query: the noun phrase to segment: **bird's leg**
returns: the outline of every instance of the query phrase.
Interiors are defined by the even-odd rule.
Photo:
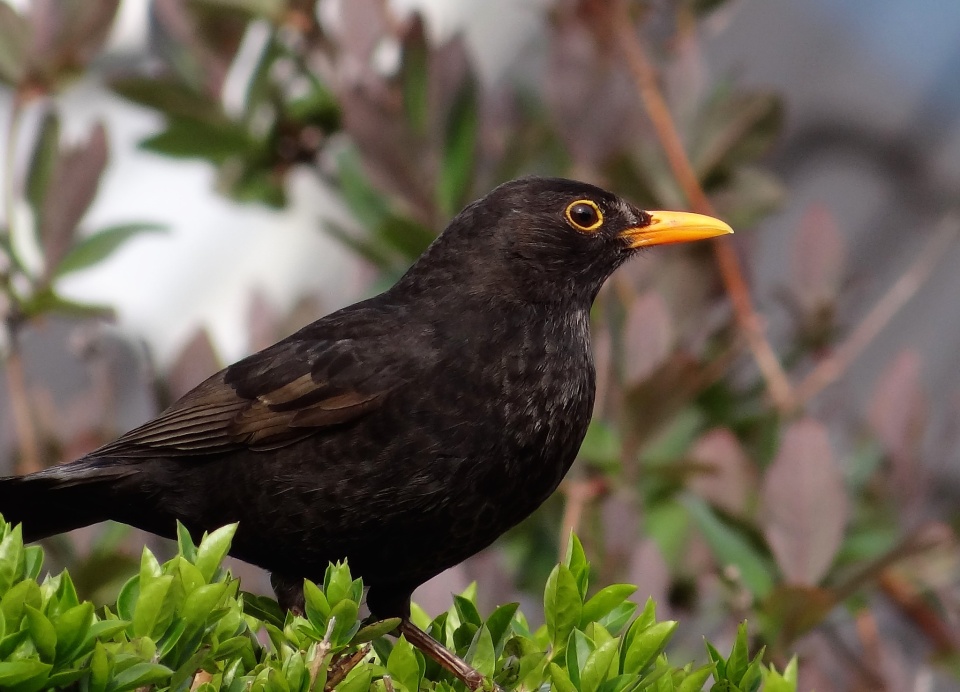
[[[484,688],[484,676],[433,638],[427,633],[416,626],[407,618],[403,618],[396,632],[403,635],[408,641],[425,655],[432,659],[462,682],[471,690],[480,690]],[[500,689],[495,684],[491,683],[494,690]]]

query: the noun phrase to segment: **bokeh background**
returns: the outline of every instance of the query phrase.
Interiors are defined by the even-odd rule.
[[[950,0],[878,0],[606,2],[602,0],[24,0],[0,3],[0,185],[4,201],[0,282],[4,320],[0,469],[15,474],[71,459],[145,420],[218,368],[392,282],[461,206],[504,180],[524,174],[561,175],[599,183],[651,208],[712,208],[738,230],[721,245],[651,251],[619,272],[602,292],[593,315],[600,394],[594,423],[576,467],[555,498],[496,546],[420,589],[416,598],[431,613],[448,608],[450,595],[477,579],[482,605],[520,599],[528,616],[571,527],[579,531],[600,585],[626,579],[657,599],[661,616],[680,618],[676,655],[703,659],[702,636],[721,644],[744,618],[773,661],[801,655],[801,690],[960,690],[957,522],[960,496],[960,241],[960,5]],[[89,596],[108,601],[137,562],[145,536],[113,525],[50,540],[48,550]],[[264,574],[237,564],[249,590],[267,590]]]

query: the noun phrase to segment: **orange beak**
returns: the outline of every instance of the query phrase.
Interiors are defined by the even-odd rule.
[[[648,211],[652,221],[645,226],[628,228],[619,235],[626,240],[630,249],[656,245],[680,243],[710,238],[734,232],[728,224],[709,216],[694,213],[670,211]]]

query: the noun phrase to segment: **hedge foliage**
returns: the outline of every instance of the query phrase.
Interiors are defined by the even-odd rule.
[[[346,564],[330,565],[322,584],[305,581],[305,616],[282,613],[274,600],[240,591],[240,582],[221,566],[237,526],[229,525],[204,536],[198,546],[180,526],[177,555],[163,564],[145,547],[138,573],[125,584],[115,604],[99,608],[80,600],[68,572],[41,577],[44,554],[40,546],[24,546],[21,529],[0,519],[0,689],[16,692],[66,688],[90,692],[122,692],[128,690],[262,691],[361,690],[461,690],[465,687],[403,639],[386,637],[398,620],[365,623],[358,617],[363,591],[362,580],[353,578]],[[672,665],[664,651],[678,623],[656,620],[654,603],[648,600],[642,609],[629,599],[638,588],[618,583],[588,594],[590,569],[578,540],[572,536],[565,561],[553,570],[544,592],[545,624],[533,630],[515,603],[499,606],[484,619],[477,610],[475,587],[453,597],[453,607],[433,620],[415,606],[413,620],[504,689],[570,692],[690,692],[703,689],[712,678],[714,690],[792,692],[796,689],[796,661],[781,673],[748,655],[746,627],[741,626],[731,653],[725,657],[707,642],[708,665]]]

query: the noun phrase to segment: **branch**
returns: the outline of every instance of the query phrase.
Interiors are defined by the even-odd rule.
[[[877,302],[855,329],[850,334],[829,356],[819,362],[796,388],[795,404],[799,407],[841,376],[902,307],[911,299],[930,276],[933,270],[946,253],[947,249],[960,232],[960,218],[952,213],[940,223],[938,228],[924,246],[914,261],[903,274]]]
[[[675,177],[695,212],[715,216],[716,212],[702,188],[691,163],[684,150],[683,144],[658,84],[655,71],[637,35],[626,0],[618,0],[614,7],[611,24],[620,51],[635,81],[636,87]],[[739,260],[732,246],[726,240],[713,240],[715,259],[739,326],[767,385],[772,401],[779,411],[788,411],[794,408],[794,396],[791,384],[764,332],[764,321],[755,310]]]

